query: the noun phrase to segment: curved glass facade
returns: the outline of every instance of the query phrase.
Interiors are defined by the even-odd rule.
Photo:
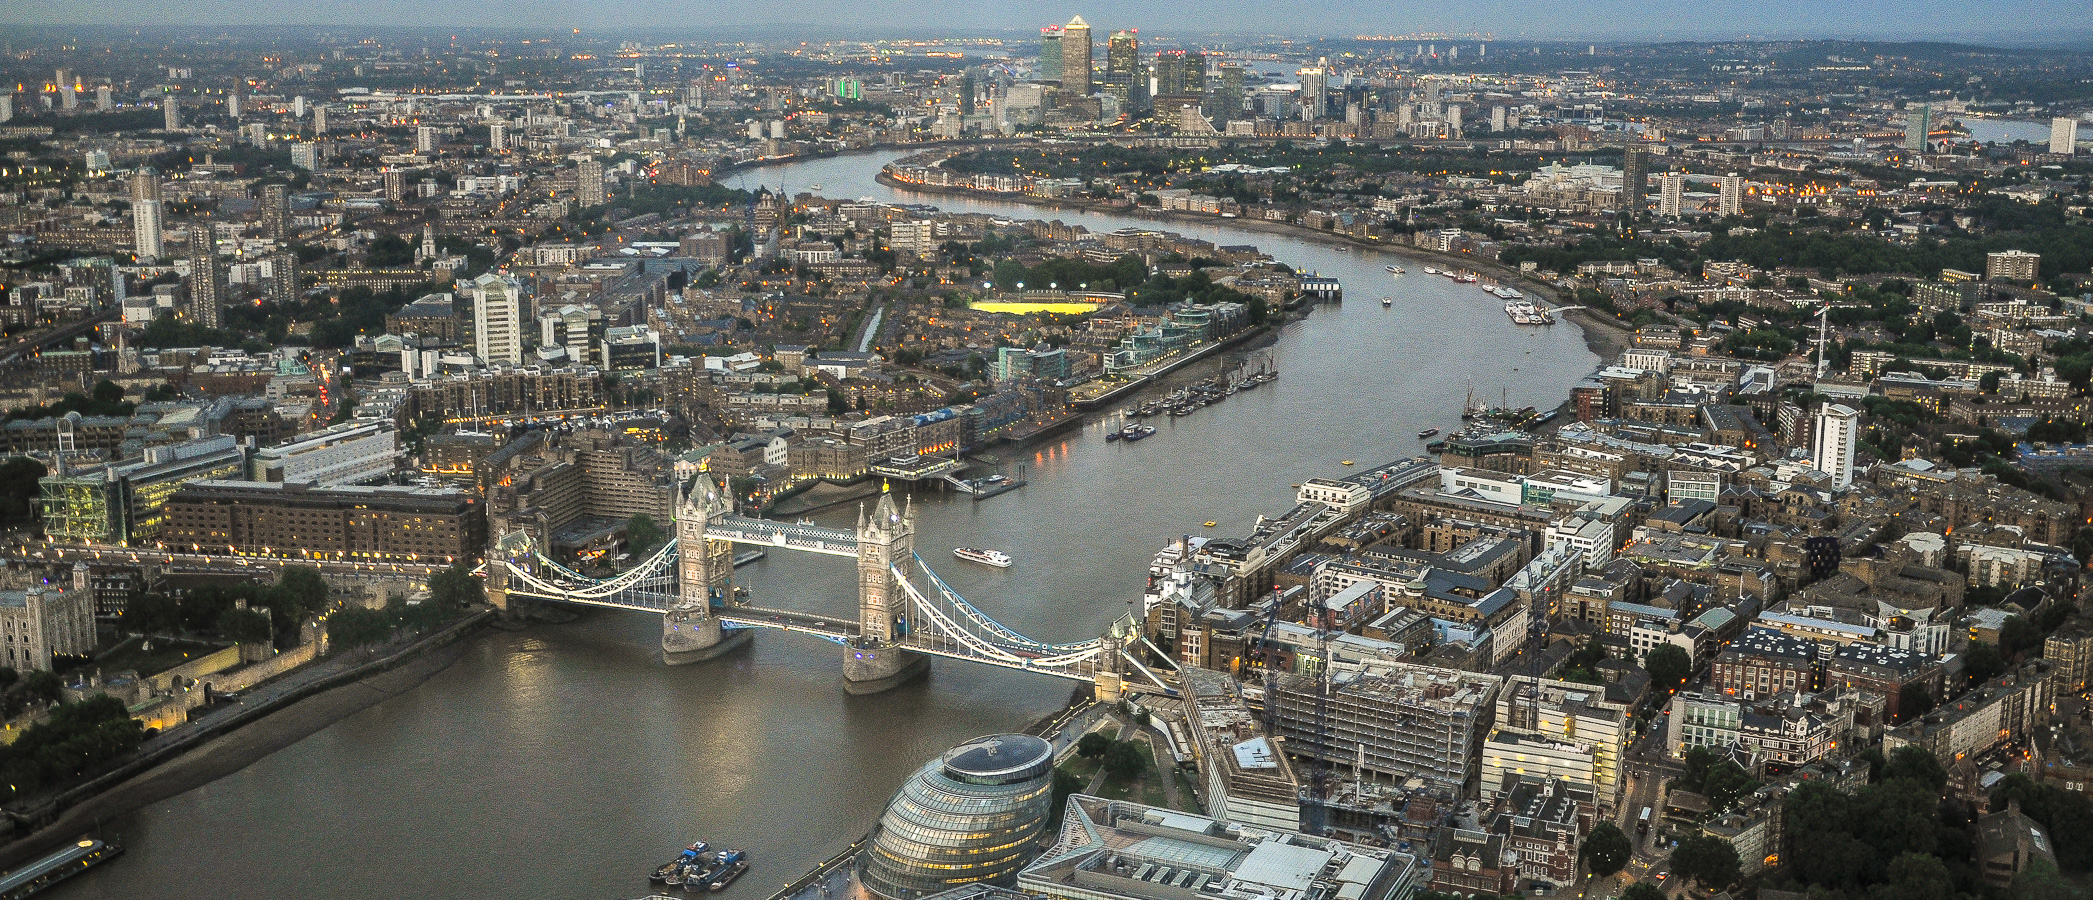
[[[981,883],[1008,886],[1036,853],[1052,800],[1053,751],[1049,743],[1037,737],[1008,734],[974,738],[926,764],[908,779],[880,818],[879,831],[863,859],[859,874],[866,887],[888,900],[910,900],[958,886]]]

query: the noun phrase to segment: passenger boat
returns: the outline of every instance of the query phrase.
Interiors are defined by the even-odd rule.
[[[1423,270],[1425,274],[1430,275],[1440,274],[1439,272],[1434,266],[1426,266]]]
[[[1427,439],[1440,433],[1440,429],[1433,427],[1419,431],[1416,436],[1420,439]]]
[[[1389,265],[1385,267],[1390,274],[1401,275],[1406,273],[1403,267],[1395,265]]]
[[[1008,568],[1012,563],[1012,558],[1001,551],[971,548],[958,548],[953,551],[955,556],[960,559],[1000,568]]]
[[[1392,307],[1392,296],[1384,296],[1381,301],[1381,305],[1385,308]]]

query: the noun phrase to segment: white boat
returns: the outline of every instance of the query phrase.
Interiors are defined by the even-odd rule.
[[[1384,296],[1381,301],[1381,305],[1385,308],[1392,307],[1392,297],[1388,296]]]
[[[1001,551],[971,548],[955,548],[954,554],[957,558],[999,568],[1008,568],[1012,563],[1012,558]]]
[[[1399,275],[1405,274],[1405,270],[1403,267],[1395,265],[1390,265],[1385,267],[1390,274]]]
[[[1430,275],[1439,274],[1438,270],[1432,266],[1426,266],[1423,270],[1425,274]]]

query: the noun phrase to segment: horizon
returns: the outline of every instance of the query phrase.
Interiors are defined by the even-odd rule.
[[[1263,1],[1233,6],[1228,26],[1216,27],[1213,5],[1188,2],[1073,4],[1050,8],[1006,2],[976,3],[869,1],[840,17],[832,6],[782,0],[730,4],[716,0],[645,0],[623,3],[522,0],[494,7],[462,0],[376,0],[354,4],[333,0],[281,0],[261,8],[225,0],[188,0],[141,9],[117,0],[83,0],[57,5],[0,0],[0,28],[85,28],[148,31],[365,28],[400,31],[553,32],[587,37],[689,35],[698,31],[719,39],[874,40],[897,37],[1022,35],[1029,29],[1081,15],[1101,30],[1124,28],[1230,37],[1342,39],[1365,35],[1390,35],[1423,40],[1574,41],[1625,44],[1680,42],[1829,40],[2093,49],[2093,30],[2079,4],[2050,0],[2022,3],[1901,0],[1865,5],[1789,4],[1752,0],[1689,4],[1662,0],[1623,0],[1572,9],[1526,0],[1502,3],[1456,0],[1425,11],[1347,0],[1334,0],[1309,17],[1293,6]]]

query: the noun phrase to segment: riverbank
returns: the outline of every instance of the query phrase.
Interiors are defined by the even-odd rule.
[[[492,610],[479,612],[402,646],[355,661],[355,657],[370,651],[346,651],[334,658],[347,663],[326,671],[293,674],[256,688],[241,705],[198,722],[196,730],[168,735],[167,742],[146,748],[117,769],[68,792],[82,795],[66,804],[53,820],[22,837],[0,846],[0,869],[14,866],[109,821],[218,780],[362,710],[414,688],[456,661],[465,652],[466,641],[492,618]],[[314,665],[326,668],[330,659]]]

